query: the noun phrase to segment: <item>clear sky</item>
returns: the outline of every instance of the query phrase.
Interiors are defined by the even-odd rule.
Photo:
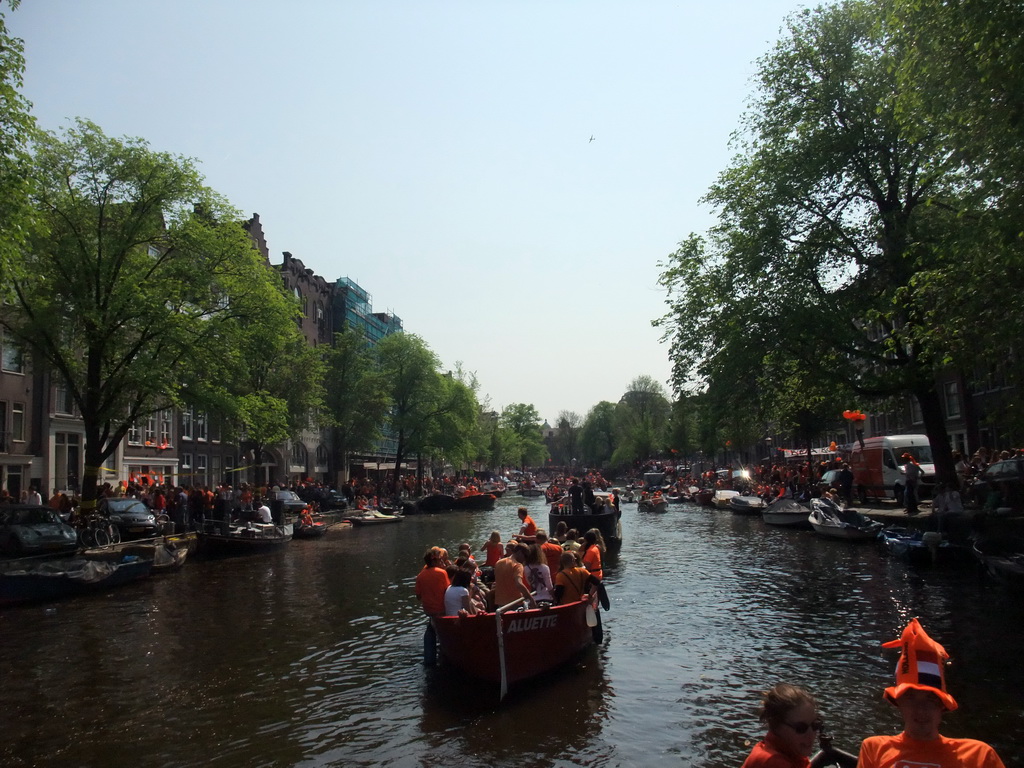
[[[394,312],[452,368],[457,362],[478,375],[481,399],[497,410],[512,403],[532,403],[552,425],[562,409],[584,414],[601,399],[616,402],[638,374],[667,384],[671,363],[651,321],[665,313],[659,265],[690,232],[707,230],[713,213],[697,202],[731,157],[728,143],[749,97],[756,60],[778,39],[785,16],[801,7],[795,0],[721,0],[711,3],[578,0],[407,0],[273,0],[26,0],[6,17],[11,31],[26,40],[26,94],[42,127],[56,131],[72,117],[87,117],[112,136],[143,136],[154,149],[197,158],[208,184],[248,216],[259,212],[274,264],[286,250],[329,281],[348,275],[372,295],[374,311]]]

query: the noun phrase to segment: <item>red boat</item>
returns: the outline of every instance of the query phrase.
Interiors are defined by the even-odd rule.
[[[443,617],[434,621],[442,654],[448,662],[475,677],[500,684],[503,698],[509,686],[551,670],[571,660],[593,642],[593,631],[587,622],[588,600],[563,605],[522,611],[511,610],[521,604],[521,598],[496,612],[460,617]]]

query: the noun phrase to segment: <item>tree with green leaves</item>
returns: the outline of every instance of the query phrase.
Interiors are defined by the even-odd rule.
[[[647,374],[635,378],[616,406],[615,415],[616,448],[611,460],[617,464],[626,464],[660,455],[664,451],[671,406],[663,386]]]
[[[348,453],[371,448],[381,436],[381,426],[386,420],[389,402],[387,382],[381,369],[377,366],[373,351],[364,335],[349,327],[334,335],[334,343],[325,354],[325,402],[324,423],[332,429],[336,466],[348,467]]]
[[[586,416],[580,431],[579,442],[581,456],[579,458],[588,466],[604,467],[609,464],[614,453],[616,444],[615,427],[615,413],[616,405],[608,401],[602,401],[591,407]]]
[[[33,226],[34,210],[31,205],[30,188],[32,179],[30,142],[35,131],[35,122],[30,112],[31,106],[21,93],[25,65],[23,41],[10,35],[6,25],[5,14],[0,11],[0,275],[23,274],[24,264],[22,256]],[[18,8],[19,0],[6,0],[12,10]]]
[[[295,308],[289,296],[276,307],[279,314],[276,322],[271,321],[274,310],[269,307],[261,325],[247,327],[237,340],[238,344],[225,371],[227,386],[217,385],[215,389],[225,391],[227,407],[219,410],[219,414],[229,428],[227,434],[237,438],[241,447],[252,450],[257,467],[263,464],[262,458],[265,447],[291,440],[300,440],[303,432],[318,427],[317,419],[323,405],[325,364],[321,352],[308,344],[292,320]]]
[[[583,424],[583,419],[579,414],[573,411],[561,410],[556,419],[556,426],[557,430],[552,453],[552,458],[556,465],[568,466],[572,458],[577,458],[580,452],[579,447],[580,431]]]
[[[153,150],[141,139],[110,139],[94,124],[81,120],[61,135],[41,134],[36,142],[32,181],[33,201],[41,220],[22,255],[24,268],[10,277],[11,299],[0,308],[0,320],[5,332],[31,354],[33,368],[50,373],[53,382],[65,388],[82,419],[85,434],[83,500],[94,501],[99,471],[135,422],[157,410],[186,402],[189,393],[217,387],[216,373],[232,367],[242,339],[283,318],[295,324],[279,278],[259,254],[240,225],[241,215],[204,184],[191,160]]]
[[[949,362],[964,371],[998,371],[1005,380],[1020,380],[1024,374],[1024,321],[1019,312],[1007,311],[1018,303],[1020,274],[1024,265],[1024,141],[1024,4],[999,0],[947,3],[895,0],[881,22],[905,52],[896,69],[897,111],[909,130],[935,133],[964,179],[955,225],[947,235],[945,244],[951,255],[945,269],[928,271],[919,276],[919,289],[931,295],[929,323],[942,340]],[[1024,417],[1015,394],[988,416],[997,420],[1006,439],[1024,439]]]
[[[505,444],[504,451],[509,461],[524,470],[529,466],[539,466],[544,464],[549,454],[542,440],[540,416],[535,407],[529,404],[517,403],[504,407],[498,424],[503,428]]]
[[[472,432],[477,408],[475,396],[470,386],[453,375],[440,373],[438,357],[418,335],[403,332],[387,335],[376,346],[375,351],[389,400],[388,426],[397,439],[394,485],[397,489],[401,465],[407,454],[430,455],[433,450],[456,452],[462,457],[471,453],[468,442]]]
[[[936,133],[921,130],[900,113],[896,70],[907,53],[879,22],[881,3],[847,0],[832,6],[798,12],[788,20],[787,33],[759,63],[756,93],[737,139],[738,155],[704,198],[719,210],[719,221],[706,238],[691,236],[672,257],[661,279],[670,292],[670,313],[660,321],[672,346],[675,385],[680,388],[707,386],[714,379],[725,389],[758,378],[770,356],[795,366],[797,378],[832,377],[867,402],[911,394],[918,400],[941,474],[953,475],[936,374],[947,361],[946,341],[933,325],[935,293],[921,288],[923,276],[931,276],[932,285],[949,284],[936,276],[960,271],[946,245],[964,200],[964,179]],[[784,392],[786,379],[770,378],[771,393]],[[805,406],[796,396],[789,415],[795,418]],[[984,289],[980,268],[972,280],[975,290]]]

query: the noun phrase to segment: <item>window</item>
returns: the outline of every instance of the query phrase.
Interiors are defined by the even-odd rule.
[[[0,367],[4,372],[19,373],[23,373],[23,362],[21,350],[17,345],[4,334],[0,332],[0,341],[2,341],[2,356],[0,356]]]
[[[13,402],[12,407],[11,434],[12,440],[19,442],[25,441],[25,403]]]
[[[194,428],[193,409],[189,407],[182,410],[182,440],[193,440]]]
[[[153,445],[156,440],[157,419],[156,414],[151,414],[147,419],[145,426],[145,443],[148,445]]]
[[[195,414],[195,436],[197,440],[204,441],[208,440],[208,418],[205,412],[200,411]]]
[[[181,469],[190,469],[192,466],[192,453],[183,453],[181,456]]]
[[[127,437],[128,443],[131,445],[141,445],[141,431],[138,426],[139,425],[133,423],[129,429]]]
[[[916,396],[910,396],[911,416],[911,422],[914,424],[919,424],[923,423],[923,413],[919,402]]]
[[[200,454],[196,456],[196,463],[195,474],[197,483],[203,485],[207,485],[209,481],[207,475],[207,456],[204,454]]]
[[[171,433],[172,413],[171,409],[163,409],[159,415],[159,436],[161,445],[165,446],[170,444]]]
[[[944,400],[947,419],[958,419],[961,415],[961,410],[958,383],[954,382],[945,382],[943,390]]]
[[[305,466],[307,453],[304,445],[300,441],[295,441],[292,446],[291,455],[291,463],[294,465],[298,465]]]
[[[325,445],[321,444],[317,446],[316,455],[316,465],[326,466],[329,462],[329,452]]]
[[[55,387],[55,413],[65,415],[73,415],[76,413],[73,398],[69,389],[65,382],[59,382]]]

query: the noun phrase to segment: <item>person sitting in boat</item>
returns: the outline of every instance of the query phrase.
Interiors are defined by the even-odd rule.
[[[862,768],[895,768],[899,766],[970,766],[974,768],[1004,768],[1003,762],[988,744],[973,739],[944,737],[939,732],[943,713],[959,708],[957,702],[946,690],[943,667],[949,657],[942,645],[930,638],[915,617],[904,629],[900,638],[883,644],[884,648],[901,647],[901,655],[896,667],[895,685],[884,690],[884,698],[899,709],[904,725],[901,734],[868,737],[861,745],[858,765]]]
[[[553,537],[555,541],[560,544],[564,544],[568,533],[567,523],[564,521],[559,521],[556,526]]]
[[[545,604],[550,605],[554,599],[551,572],[545,558],[536,542],[528,546],[527,557],[524,570],[529,584],[534,594],[534,598],[538,604]]]
[[[565,605],[586,598],[596,601],[598,586],[597,582],[585,567],[579,565],[574,554],[570,552],[563,552],[561,557],[559,570],[555,576],[553,592],[554,600],[557,605]]]
[[[470,588],[472,581],[469,571],[459,568],[452,577],[451,583],[446,589],[444,595],[444,616],[463,616],[474,615],[478,614],[478,608],[471,596]]]
[[[579,552],[582,546],[581,541],[581,537],[576,529],[570,529],[566,534],[566,539],[563,545],[563,549],[572,553],[575,555]]]
[[[269,524],[272,523],[272,515],[269,507],[263,499],[258,498],[254,501],[258,505],[255,511],[255,521],[265,524]]]
[[[583,566],[599,581],[603,579],[602,557],[606,550],[605,543],[599,529],[593,528],[585,532],[581,559]]]
[[[309,505],[308,505],[301,510],[299,517],[299,521],[301,526],[313,527],[313,522],[312,511]]]
[[[559,566],[561,555],[564,551],[560,544],[550,541],[546,530],[538,528],[536,536],[536,543],[548,567],[551,574],[557,573]]]
[[[494,568],[495,579],[494,586],[494,598],[496,607],[504,606],[522,597],[530,607],[536,607],[536,603],[525,580],[524,567],[527,557],[527,546],[519,542],[511,542],[511,554],[497,562]]]
[[[431,547],[424,555],[424,566],[415,579],[415,593],[428,619],[423,639],[424,649],[424,664],[431,665],[436,664],[437,652],[437,636],[432,622],[435,617],[443,616],[445,609],[445,593],[451,582],[444,563],[448,554],[440,547]]]
[[[537,531],[537,526],[528,513],[528,508],[521,505],[518,509],[518,515],[522,524],[521,528],[519,532],[519,537],[533,541]]]
[[[481,547],[486,556],[484,567],[492,568],[502,556],[504,553],[504,546],[501,539],[501,535],[499,531],[493,530],[488,539]]]
[[[768,726],[768,732],[764,739],[756,744],[741,768],[816,768],[820,766],[837,764],[845,768],[854,768],[857,764],[857,757],[831,748],[831,742],[825,736],[824,744],[825,748],[811,759],[816,740],[823,731],[823,724],[818,715],[816,700],[805,688],[785,683],[781,683],[763,693],[759,719]]]

